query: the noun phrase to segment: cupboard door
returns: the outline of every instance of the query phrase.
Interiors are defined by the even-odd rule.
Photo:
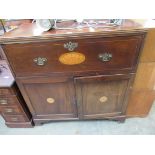
[[[128,96],[129,91],[129,87],[131,84],[130,75],[111,75],[109,76],[95,76],[83,77],[75,78],[76,85],[77,105],[78,103],[79,117],[82,119],[92,119],[94,118],[99,119],[123,115],[125,113]]]
[[[24,97],[33,116],[34,121],[35,123],[35,119],[40,120],[61,120],[78,117],[77,116],[77,114],[74,99],[75,94],[74,93],[74,89],[73,80],[63,77],[56,77],[48,78],[50,77],[45,78],[41,78],[36,78],[18,79],[18,83],[22,91]]]

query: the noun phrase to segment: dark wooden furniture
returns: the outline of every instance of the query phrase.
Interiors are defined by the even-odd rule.
[[[119,120],[122,121],[126,118],[126,112],[128,101],[130,94],[137,67],[138,61],[145,36],[146,30],[136,23],[127,20],[123,26],[112,29],[98,29],[91,33],[89,29],[77,30],[54,30],[50,32],[46,32],[37,36],[32,35],[37,29],[35,25],[29,24],[24,25],[20,28],[11,33],[8,33],[1,38],[1,44],[13,71],[15,75],[16,81],[21,92],[32,115],[32,118],[35,124],[45,123],[54,120],[103,119]],[[76,63],[73,65],[70,63]]]
[[[0,65],[0,113],[4,119],[5,120],[5,124],[9,127],[20,127],[18,128],[32,127],[32,122],[31,115],[20,92],[15,82],[9,67],[6,61],[1,59],[5,59],[4,54],[1,49],[1,51],[0,51],[2,58],[1,56]]]
[[[3,87],[5,88],[0,88],[0,112],[3,117],[5,121],[5,124],[9,127],[19,128],[32,127],[31,116],[31,115],[25,105],[25,103],[19,91],[18,90],[17,86],[15,84],[9,88]]]

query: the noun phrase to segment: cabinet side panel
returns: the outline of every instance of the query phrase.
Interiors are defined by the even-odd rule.
[[[152,28],[151,30],[150,28],[147,34],[147,37],[146,37],[144,46],[140,60],[140,62],[155,62],[155,28]]]

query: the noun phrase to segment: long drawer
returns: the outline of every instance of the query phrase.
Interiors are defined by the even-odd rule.
[[[35,75],[43,75],[53,73],[71,72],[72,73],[92,71],[96,72],[97,71],[101,71],[106,73],[109,71],[118,71],[123,70],[130,71],[134,71],[137,61],[139,54],[139,50],[141,46],[142,41],[144,37],[143,35],[126,36],[101,38],[95,38],[70,40],[50,42],[42,42],[32,43],[18,44],[4,45],[3,47],[9,61],[16,76]]]

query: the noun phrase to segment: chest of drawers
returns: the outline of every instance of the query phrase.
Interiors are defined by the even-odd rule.
[[[0,94],[0,112],[5,121],[5,124],[9,127],[23,128],[28,127],[32,127],[31,116],[30,112],[29,111],[25,105],[25,103],[15,84],[8,88],[0,88],[1,93]],[[10,93],[5,93],[7,92],[12,92]]]
[[[14,78],[6,61],[4,60],[0,60],[0,113],[4,119],[5,120],[5,124],[9,127],[17,127],[21,128],[26,127],[32,127],[31,115],[26,105],[25,104],[24,100],[15,82]],[[3,58],[5,58],[4,56]],[[2,56],[2,53],[1,54]]]

